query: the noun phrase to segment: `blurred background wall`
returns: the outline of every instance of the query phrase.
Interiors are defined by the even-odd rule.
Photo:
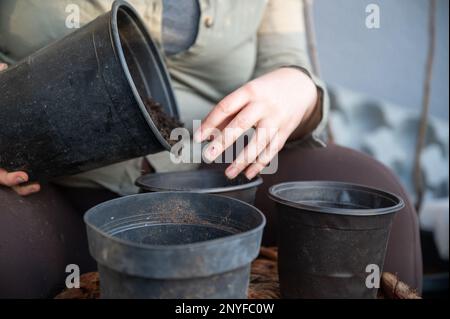
[[[421,107],[424,74],[428,40],[427,29],[428,1],[424,0],[315,0],[315,13],[318,48],[323,78],[329,83],[382,99],[419,112]],[[435,58],[434,76],[432,86],[431,113],[448,121],[449,109],[449,0],[438,0],[437,29],[437,48]],[[372,3],[379,5],[381,13],[381,22],[380,29],[368,29],[365,24],[366,16],[366,6]]]

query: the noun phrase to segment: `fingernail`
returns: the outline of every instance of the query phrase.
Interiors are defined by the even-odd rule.
[[[219,150],[217,145],[212,145],[210,146],[209,146],[206,152],[206,157],[209,161],[213,161],[217,158]]]
[[[226,174],[229,179],[235,179],[238,174],[239,173],[237,168],[235,167],[229,167],[231,168],[227,169]]]
[[[246,176],[248,180],[251,180],[255,178],[258,173],[256,170],[250,170],[250,171],[246,173]]]
[[[21,184],[26,182],[26,180],[21,177],[17,177],[16,180],[16,184]]]

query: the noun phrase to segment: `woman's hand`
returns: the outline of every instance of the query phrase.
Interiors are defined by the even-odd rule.
[[[9,187],[13,189],[17,193],[22,196],[26,196],[40,191],[40,185],[36,183],[31,184],[27,184],[25,187],[20,185],[27,183],[29,178],[25,172],[14,172],[10,173],[0,168],[0,185]],[[0,63],[0,72],[5,70],[8,66],[4,63]]]
[[[294,68],[282,68],[252,81],[228,96],[219,103],[206,118],[199,129],[195,134],[194,138],[196,142],[202,142],[210,138],[216,130],[222,131],[214,139],[206,149],[204,155],[209,161],[213,161],[225,151],[228,147],[232,146],[239,137],[253,127],[257,129],[249,144],[238,156],[233,164],[228,167],[226,174],[228,178],[233,179],[246,169],[245,174],[248,179],[252,179],[266,167],[284,146],[290,137],[297,138],[302,124],[308,122],[314,112],[318,99],[317,89],[311,78],[301,71]]]
[[[22,185],[28,182],[28,175],[24,172],[15,172],[9,173],[3,169],[0,168],[0,185],[12,188],[16,193],[22,196],[27,196],[36,193],[40,191],[40,185],[37,183],[27,184],[23,187]]]

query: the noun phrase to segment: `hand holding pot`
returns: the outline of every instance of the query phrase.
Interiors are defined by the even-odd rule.
[[[232,146],[239,137],[253,127],[257,128],[255,134],[245,150],[239,154],[234,163],[227,168],[226,175],[232,180],[245,170],[247,178],[252,179],[266,167],[284,146],[288,139],[300,137],[303,124],[308,122],[314,112],[318,99],[318,94],[316,86],[308,75],[295,68],[281,68],[250,82],[221,101],[206,118],[194,137],[197,142],[202,142],[214,135],[214,139],[206,149],[204,154],[206,159],[213,161],[223,153],[228,147]],[[220,130],[220,134],[213,134],[216,130]]]
[[[26,196],[40,191],[40,185],[36,183],[31,184],[24,186],[19,186],[29,181],[28,180],[29,178],[25,172],[14,172],[10,173],[0,168],[0,185],[10,187],[17,193],[22,196]],[[0,63],[0,72],[6,70],[7,65],[3,63]]]

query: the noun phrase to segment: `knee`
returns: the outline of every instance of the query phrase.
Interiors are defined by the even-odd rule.
[[[375,159],[364,153],[344,147],[331,144],[325,148],[299,148],[285,149],[280,153],[278,158],[279,166],[276,174],[264,176],[266,186],[272,185],[278,183],[292,181],[325,180],[361,184],[372,187],[379,188],[407,197],[402,186],[398,179],[392,171],[384,165]]]
[[[65,267],[69,264],[86,264],[87,249],[84,226],[80,215],[64,202],[58,193],[50,186],[44,186],[42,192],[26,198],[20,197],[8,189],[0,188],[0,297],[13,298],[34,298],[51,297],[56,294],[64,283],[65,273]]]

